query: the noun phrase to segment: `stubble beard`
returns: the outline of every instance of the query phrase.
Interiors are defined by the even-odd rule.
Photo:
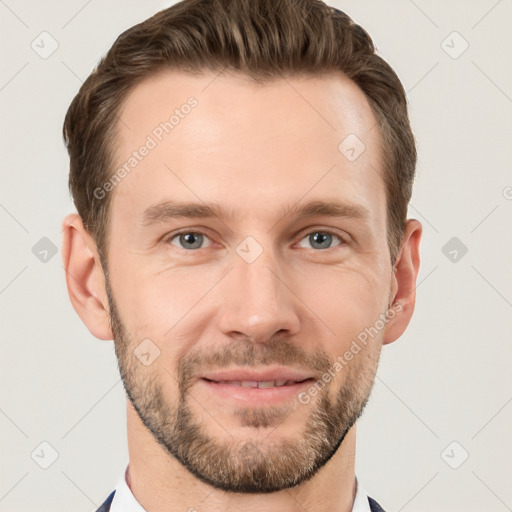
[[[213,365],[218,367],[238,365],[252,366],[270,364],[297,365],[314,370],[315,375],[324,374],[334,363],[324,351],[308,355],[299,347],[282,338],[273,340],[267,344],[258,345],[244,339],[225,347],[219,352],[204,354],[193,353],[182,358],[174,375],[168,372],[178,383],[179,397],[176,405],[165,395],[161,377],[142,364],[133,354],[137,344],[127,331],[121,319],[110,291],[107,285],[115,347],[120,373],[127,396],[142,422],[162,447],[192,474],[214,488],[229,492],[244,493],[270,493],[294,487],[310,479],[333,457],[349,431],[364,410],[372,389],[380,351],[368,358],[360,354],[342,369],[345,375],[342,387],[334,394],[326,384],[307,406],[296,401],[283,407],[240,408],[235,411],[241,425],[257,432],[257,442],[248,438],[220,441],[211,434],[208,428],[195,417],[192,405],[202,407],[193,397],[192,390],[198,369]],[[296,414],[309,414],[302,432],[289,439],[276,440],[276,432],[290,415]],[[270,435],[262,439],[261,432],[266,429]],[[209,410],[205,417],[215,414]]]

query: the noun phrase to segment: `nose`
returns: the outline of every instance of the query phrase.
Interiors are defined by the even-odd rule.
[[[254,262],[248,263],[236,254],[234,267],[224,281],[221,292],[222,300],[221,310],[219,314],[219,327],[223,334],[233,337],[239,337],[243,335],[258,343],[267,341],[278,333],[282,335],[292,335],[298,332],[300,327],[299,306],[300,302],[294,292],[289,278],[270,251],[265,250]]]

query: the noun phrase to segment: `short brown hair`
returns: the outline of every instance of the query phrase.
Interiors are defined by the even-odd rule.
[[[370,36],[346,14],[318,0],[184,0],[123,32],[83,84],[70,106],[64,121],[63,134],[70,158],[69,186],[78,212],[95,241],[102,261],[107,262],[107,254],[110,194],[99,200],[93,192],[112,176],[119,109],[128,93],[141,81],[167,68],[195,73],[207,70],[241,73],[258,81],[270,81],[284,76],[325,74],[340,72],[357,84],[366,96],[378,123],[383,143],[382,149],[388,213],[388,240],[391,258],[394,262],[404,230],[416,164],[416,148],[408,117],[405,91],[395,72],[376,52]]]

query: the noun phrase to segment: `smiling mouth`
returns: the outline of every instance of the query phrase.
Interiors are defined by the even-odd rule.
[[[299,381],[289,380],[279,380],[259,381],[243,380],[245,381],[237,380],[225,380],[217,381],[205,378],[203,379],[211,384],[227,385],[235,387],[252,388],[266,389],[280,387],[291,386],[305,382],[313,379],[310,378]]]
[[[260,407],[277,406],[294,400],[301,391],[316,380],[310,375],[298,375],[299,372],[289,372],[279,371],[280,375],[257,375],[255,371],[252,375],[245,375],[249,372],[229,372],[234,374],[230,375],[225,372],[225,374],[203,376],[197,381],[200,385],[209,395],[208,399],[220,400],[220,406],[224,408],[224,403],[235,404],[235,406],[252,407]]]

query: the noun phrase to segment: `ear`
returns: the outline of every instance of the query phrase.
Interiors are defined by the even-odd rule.
[[[62,257],[69,297],[74,308],[88,329],[95,337],[105,340],[112,340],[113,336],[110,324],[110,316],[105,284],[105,278],[95,243],[92,237],[84,227],[81,217],[77,214],[69,214],[62,223],[63,231]]]
[[[422,231],[422,227],[419,221],[412,219],[407,221],[405,231],[397,258],[394,265],[391,286],[390,302],[388,314],[389,321],[386,326],[383,344],[390,344],[402,335],[409,323],[414,310],[416,294],[416,284],[420,261],[419,248]]]

